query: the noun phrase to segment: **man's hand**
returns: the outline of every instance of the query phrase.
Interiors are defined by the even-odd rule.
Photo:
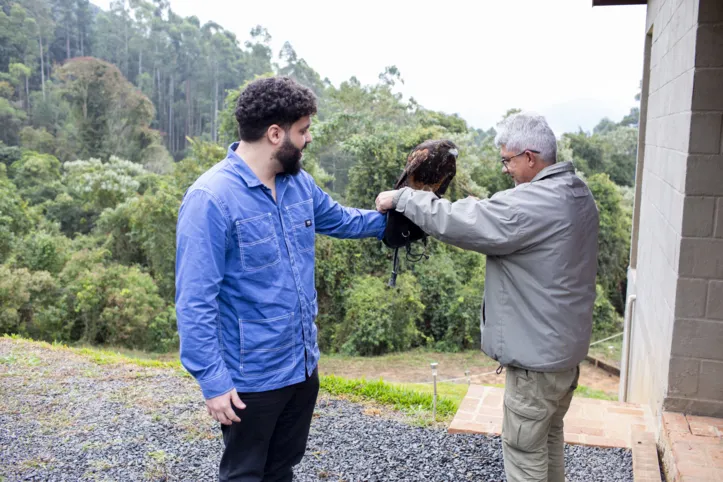
[[[223,395],[206,400],[206,405],[208,413],[217,421],[225,425],[230,425],[234,422],[241,422],[240,418],[235,413],[231,404],[232,403],[239,409],[245,409],[246,405],[242,402],[237,393],[236,389],[235,389]]]
[[[392,209],[393,207],[393,202],[394,198],[398,192],[396,189],[392,191],[386,191],[379,194],[375,202],[376,208],[379,212],[384,213]]]

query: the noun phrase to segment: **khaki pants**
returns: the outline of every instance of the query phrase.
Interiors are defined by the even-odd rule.
[[[535,481],[564,482],[564,452],[563,419],[569,408],[579,377],[579,367],[562,372],[538,372],[512,367],[507,367],[504,401],[504,411],[502,441],[505,471],[508,482],[526,482]]]

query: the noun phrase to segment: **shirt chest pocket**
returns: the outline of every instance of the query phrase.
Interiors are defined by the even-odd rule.
[[[291,221],[295,241],[297,248],[300,252],[306,252],[313,251],[315,239],[315,229],[313,205],[313,199],[309,199],[286,207],[287,212]]]
[[[235,221],[240,251],[241,266],[244,271],[256,271],[276,264],[280,262],[280,251],[271,213],[268,213],[246,219]]]

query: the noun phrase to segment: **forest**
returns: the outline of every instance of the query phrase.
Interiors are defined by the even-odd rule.
[[[271,33],[261,26],[254,27],[245,43],[216,23],[176,15],[167,0],[116,0],[107,12],[84,0],[0,0],[0,332],[56,342],[116,346],[160,352],[178,349],[174,301],[175,225],[183,193],[200,174],[224,158],[229,144],[236,140],[234,102],[244,85],[259,76],[286,75],[314,90],[320,106],[312,127],[313,142],[305,152],[304,167],[324,190],[345,205],[373,210],[376,194],[393,186],[412,147],[429,138],[450,138],[460,147],[457,175],[446,196],[453,200],[472,195],[482,199],[513,185],[501,171],[494,127],[472,127],[461,117],[431,110],[397,93],[403,74],[393,65],[386,67],[373,85],[362,85],[354,76],[336,86],[301,58],[288,41],[278,53],[271,49]],[[449,351],[479,348],[479,317],[485,270],[484,256],[431,241],[426,261],[403,263],[395,294],[387,287],[392,253],[379,240],[348,241],[316,236],[316,281],[319,299],[319,342],[323,351],[370,356],[418,347]],[[594,339],[620,332],[628,259],[639,111],[632,92],[630,113],[619,121],[603,118],[593,130],[559,133],[558,161],[572,161],[592,190],[600,212],[597,296],[594,312]],[[519,110],[512,105],[506,116]]]

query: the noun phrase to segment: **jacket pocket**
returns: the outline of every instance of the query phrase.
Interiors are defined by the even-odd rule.
[[[279,263],[281,259],[279,246],[272,218],[270,213],[268,213],[235,222],[240,250],[241,263],[243,271],[256,271]]]
[[[293,323],[293,313],[278,317],[258,320],[239,320],[241,354],[240,358],[241,362],[240,370],[243,378],[259,378],[291,370],[295,367],[295,349]]]
[[[287,212],[291,221],[297,248],[300,252],[306,252],[313,251],[315,239],[315,227],[313,205],[313,199],[309,199],[286,207]]]

